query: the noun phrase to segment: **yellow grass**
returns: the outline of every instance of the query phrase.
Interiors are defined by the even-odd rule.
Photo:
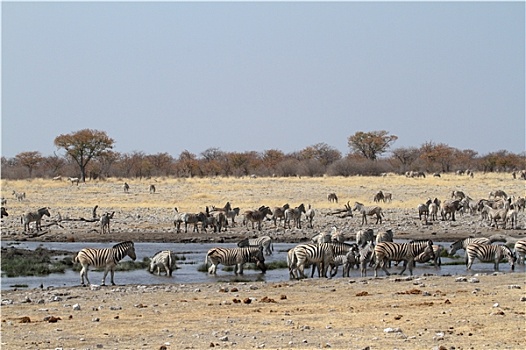
[[[429,198],[437,197],[441,199],[449,198],[452,190],[461,190],[474,199],[487,198],[490,190],[502,189],[510,195],[524,196],[524,181],[513,179],[509,173],[491,173],[487,174],[476,174],[474,178],[449,174],[440,177],[412,178],[391,174],[384,177],[357,176],[353,177],[285,178],[195,178],[191,179],[159,178],[143,180],[133,179],[110,179],[102,181],[88,181],[77,186],[65,181],[55,181],[44,179],[22,180],[1,180],[1,196],[8,199],[7,207],[11,210],[18,211],[33,210],[40,207],[49,206],[59,211],[74,207],[84,215],[96,205],[107,210],[125,210],[139,207],[146,208],[165,208],[171,212],[175,206],[184,211],[201,211],[208,205],[222,206],[229,200],[234,207],[239,207],[243,210],[263,205],[276,206],[288,203],[293,207],[303,203],[319,209],[340,208],[349,201],[351,205],[356,201],[369,205],[373,203],[373,196],[379,190],[393,193],[393,202],[381,205],[387,208],[414,208]],[[26,192],[26,200],[18,203],[12,195],[13,191]],[[336,192],[339,198],[339,204],[329,203],[326,195],[331,192]],[[149,184],[156,184],[157,194],[149,194]],[[124,193],[122,186],[125,180],[130,186],[130,193]]]

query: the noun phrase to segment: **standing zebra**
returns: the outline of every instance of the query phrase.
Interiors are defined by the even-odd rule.
[[[207,268],[209,261],[212,265],[208,269],[208,274],[216,274],[217,267],[220,263],[226,266],[231,266],[235,265],[234,272],[236,274],[243,274],[243,267],[245,263],[254,262],[259,269],[265,274],[266,268],[264,262],[265,260],[263,252],[263,248],[261,246],[257,247],[227,248],[220,247],[209,249],[205,258],[205,265]]]
[[[475,258],[477,258],[482,262],[487,262],[494,261],[494,270],[497,271],[499,270],[499,262],[506,258],[507,259],[512,271],[514,270],[515,257],[512,252],[511,249],[504,245],[497,245],[477,243],[470,243],[466,248],[466,254],[468,258],[467,263],[467,269],[470,270]]]
[[[267,236],[262,236],[260,237],[251,239],[247,238],[244,239],[237,243],[238,247],[259,246],[263,247],[264,251],[266,255],[271,255],[273,250],[272,240],[271,237]]]
[[[24,227],[24,232],[29,231],[29,225],[32,221],[36,223],[36,231],[41,231],[41,220],[44,215],[50,217],[49,208],[46,207],[38,209],[36,212],[29,212],[25,214],[24,215],[21,219],[21,223],[23,223]]]
[[[382,211],[381,207],[377,206],[366,207],[361,203],[357,202],[356,201],[354,206],[353,211],[357,211],[361,213],[362,215],[362,225],[367,223],[367,216],[371,216],[376,215],[376,224],[380,223],[381,225],[382,221],[382,218],[384,215]]]
[[[24,192],[19,193],[15,191],[13,191],[13,195],[17,201],[23,201],[26,197],[26,193]]]
[[[515,243],[514,247],[514,251],[517,259],[517,263],[519,264],[523,264],[525,263],[526,249],[526,240],[522,239],[524,240],[519,240]]]
[[[310,203],[308,209],[305,214],[307,222],[307,227],[309,228],[313,228],[313,221],[315,214],[315,210],[312,208],[311,207]]]
[[[129,191],[130,186],[126,183],[128,182],[124,182],[123,189],[125,193],[128,193]]]
[[[303,203],[298,206],[299,207],[294,208],[290,208],[285,211],[284,229],[288,225],[289,230],[291,228],[290,221],[293,220],[295,228],[301,229],[301,217],[302,213],[306,213],[305,207]]]
[[[255,210],[249,210],[245,211],[243,223],[246,225],[250,221],[252,224],[252,229],[254,229],[254,223],[257,222],[257,228],[260,232],[261,230],[261,224],[263,220],[264,219],[265,219],[267,215],[272,215],[272,213],[271,209],[267,206],[261,206],[259,209]]]
[[[460,239],[451,244],[448,254],[449,255],[451,256],[455,254],[457,250],[465,250],[468,245],[472,243],[478,243],[489,244],[491,243],[489,239],[485,237],[481,237],[477,238],[473,237],[469,237],[462,239]]]
[[[405,271],[407,266],[409,266],[410,275],[412,275],[413,261],[415,257],[424,252],[430,255],[431,258],[434,259],[433,242],[430,240],[423,240],[413,243],[382,242],[375,246],[375,257],[376,261],[375,266],[375,277],[377,277],[378,268],[381,267],[387,275],[390,275],[385,265],[389,260],[400,261],[404,261],[404,265],[400,275]]]
[[[97,267],[104,267],[104,274],[102,280],[102,285],[105,285],[105,280],[108,272],[111,272],[111,284],[115,286],[114,279],[114,271],[117,263],[125,257],[128,256],[135,261],[136,257],[134,243],[130,241],[127,241],[116,244],[111,248],[103,248],[99,249],[95,248],[84,248],[77,254],[74,260],[82,265],[82,268],[80,272],[81,284],[84,285],[84,276],[88,284],[91,284],[88,278],[88,269],[90,265]]]
[[[115,212],[110,213],[108,212],[107,212],[103,214],[100,219],[101,230],[101,234],[108,233],[109,235],[110,231],[110,221],[113,217]]]
[[[327,272],[328,266],[334,263],[334,253],[333,244],[329,243],[323,243],[318,245],[316,244],[300,244],[294,248],[294,253],[296,257],[297,261],[296,266],[301,278],[305,278],[304,269],[306,263],[309,262],[314,264],[317,263],[321,265],[319,269],[319,276],[327,277]]]

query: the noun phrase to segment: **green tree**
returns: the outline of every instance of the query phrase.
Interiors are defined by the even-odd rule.
[[[66,150],[66,156],[74,160],[79,167],[80,171],[81,181],[85,182],[86,174],[86,168],[88,164],[92,159],[100,157],[113,148],[114,140],[107,136],[107,134],[103,131],[88,129],[84,129],[79,131],[68,134],[62,134],[55,138],[54,143],[57,147]]]
[[[384,153],[389,149],[390,145],[398,139],[398,137],[394,135],[390,135],[387,131],[382,130],[380,131],[364,132],[360,131],[356,133],[348,138],[348,145],[354,153],[359,154],[370,160],[376,160],[378,156]]]

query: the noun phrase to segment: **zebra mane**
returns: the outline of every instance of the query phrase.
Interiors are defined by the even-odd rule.
[[[132,245],[130,246],[134,246],[134,243],[131,241],[125,241],[114,245],[112,248],[116,249],[120,247],[127,246]]]

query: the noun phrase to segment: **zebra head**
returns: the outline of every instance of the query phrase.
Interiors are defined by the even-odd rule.
[[[516,255],[510,248],[505,245],[500,245],[501,249],[504,255],[507,259],[510,265],[512,271],[513,271],[515,267],[515,263],[517,259]]]
[[[41,217],[45,215],[49,217],[50,217],[50,215],[49,208],[47,207],[43,207],[45,208],[42,208],[37,211],[38,213]]]
[[[252,259],[255,263],[257,268],[258,267],[264,274],[266,272],[267,268],[265,265],[265,259],[263,249],[264,249],[263,246],[259,246],[259,249],[252,255]]]

